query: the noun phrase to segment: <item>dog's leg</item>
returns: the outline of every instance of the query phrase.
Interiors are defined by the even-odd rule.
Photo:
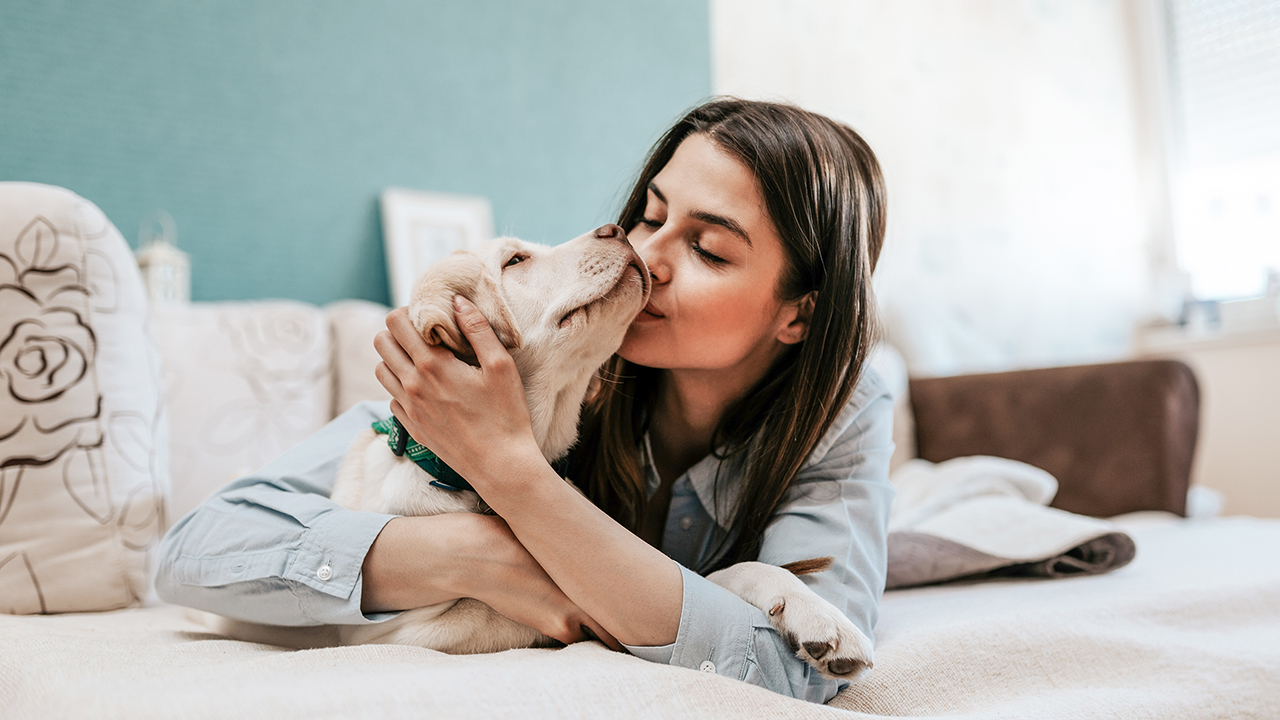
[[[338,626],[323,626],[289,627],[265,625],[243,621],[234,620],[203,611],[187,608],[184,613],[187,619],[205,626],[212,632],[236,640],[299,649],[307,649],[331,647],[339,644]]]
[[[497,652],[518,648],[560,646],[558,642],[528,627],[499,614],[483,602],[469,598],[463,598],[456,601],[408,611],[388,621],[374,625],[344,626],[340,629],[341,644],[346,645],[374,643],[412,645],[452,654],[469,654]]]
[[[434,643],[434,629],[441,615],[447,612],[458,601],[449,601],[434,605],[405,611],[396,617],[381,623],[365,625],[345,625],[339,627],[339,642],[343,645],[374,644],[395,644],[414,645],[440,650]]]
[[[560,642],[498,613],[485,603],[471,598],[463,598],[441,618],[441,625],[445,627],[448,636],[455,639],[451,652],[458,654],[489,653],[518,648],[533,648],[562,647]]]
[[[743,562],[707,575],[708,579],[733,593],[768,614],[771,623],[780,635],[787,640],[799,658],[807,662],[829,678],[853,679],[872,666],[873,648],[869,639],[834,606],[816,594],[788,569],[759,562]],[[813,567],[800,567],[799,572],[813,572]]]

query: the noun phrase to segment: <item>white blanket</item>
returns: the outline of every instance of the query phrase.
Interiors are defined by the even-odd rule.
[[[867,718],[879,715],[969,718],[1187,718],[1274,718],[1280,705],[1280,552],[1280,520],[1224,519],[1186,521],[1167,517],[1145,525],[1121,524],[1143,551],[1133,563],[1117,572],[1052,581],[1009,579],[888,592],[882,604],[875,669],[823,708],[710,674],[648,663],[586,642],[561,650],[521,650],[462,658],[412,647],[370,646],[297,651],[226,640],[186,620],[178,607],[63,616],[0,616],[0,715],[4,720],[34,718],[221,718],[283,720],[294,718],[519,718]]]
[[[1280,552],[1280,521],[1237,518],[1186,520],[1147,515],[1115,518],[1115,525],[1132,535],[1140,552],[1131,564],[1113,573],[1051,581],[1016,579],[926,587],[886,593],[878,628],[875,672],[837,697],[833,705],[884,715],[965,718],[1064,718],[1187,719],[1280,717]]]
[[[1047,507],[1057,492],[1057,481],[1046,472],[1021,462],[993,457],[978,456],[955,459],[936,464],[917,459],[904,463],[890,477],[898,491],[890,517],[888,588],[910,587],[961,578],[998,575],[1057,577],[1108,572],[1132,561],[1135,549],[1132,539],[1108,522]]]

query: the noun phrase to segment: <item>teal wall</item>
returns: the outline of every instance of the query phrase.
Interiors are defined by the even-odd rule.
[[[159,207],[176,218],[179,246],[192,254],[195,300],[283,297],[318,302],[351,297],[387,302],[388,294],[377,197],[386,186],[486,195],[493,203],[496,230],[554,244],[610,220],[646,149],[675,117],[710,93],[708,3],[688,0],[270,0],[73,2],[66,0],[1,0],[0,5],[0,178],[64,185],[97,203],[134,244],[142,218]]]

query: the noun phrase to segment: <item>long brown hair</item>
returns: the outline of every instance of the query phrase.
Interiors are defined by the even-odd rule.
[[[867,143],[848,126],[790,105],[721,98],[705,103],[686,114],[653,146],[617,222],[630,232],[644,216],[648,184],[663,169],[685,137],[700,133],[745,165],[759,182],[768,212],[782,240],[787,263],[776,291],[779,301],[793,301],[816,292],[806,340],[785,351],[755,387],[724,412],[711,443],[720,457],[747,456],[738,499],[728,523],[727,539],[701,573],[757,557],[764,532],[793,479],[851,396],[876,333],[871,278],[885,232],[885,192],[879,164]],[[584,408],[579,442],[569,457],[569,470],[591,500],[629,529],[638,530],[647,496],[639,449],[652,412],[661,371],[635,365],[615,355],[605,366],[603,390]]]

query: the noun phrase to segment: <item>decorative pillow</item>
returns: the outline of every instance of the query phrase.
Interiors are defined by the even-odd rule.
[[[124,238],[97,207],[69,191],[46,185],[0,182],[0,612],[20,614],[109,610],[139,604],[149,593],[149,548],[165,528],[167,430],[157,356],[150,331],[141,279]]]
[[[327,318],[319,308],[301,302],[278,300],[274,301],[200,303],[184,306],[156,306],[153,315],[163,365],[173,439],[170,445],[173,486],[173,519],[180,518],[228,482],[255,470],[306,439],[331,419],[330,337]]]
[[[334,389],[334,413],[335,417],[361,401],[372,400],[386,401],[391,398],[377,379],[374,371],[381,359],[373,345],[375,335],[386,328],[385,319],[391,308],[372,302],[360,300],[343,300],[324,306],[330,320],[334,349],[333,357]]]
[[[909,460],[917,457],[914,415],[910,400],[908,372],[904,357],[897,349],[886,343],[881,343],[874,348],[867,361],[869,365],[878,371],[894,398],[894,415],[893,438],[895,448],[890,461],[890,469],[891,473]]]

